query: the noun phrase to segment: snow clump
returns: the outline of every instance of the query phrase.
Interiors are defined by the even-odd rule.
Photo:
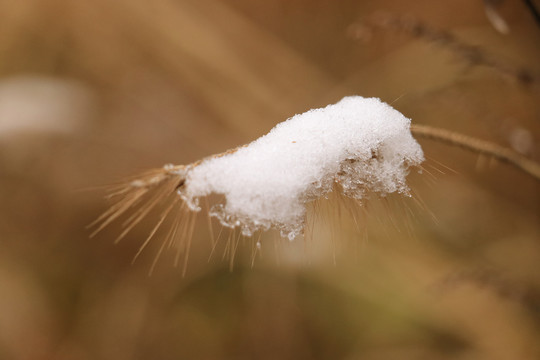
[[[349,96],[335,104],[296,115],[274,127],[269,133],[232,153],[207,159],[187,171],[185,182],[179,193],[193,210],[198,210],[198,198],[214,193],[223,195],[225,200],[212,208],[210,215],[216,217],[224,225],[230,227],[240,227],[244,235],[251,236],[256,230],[267,230],[272,227],[279,229],[282,236],[293,239],[302,233],[305,222],[306,204],[330,192],[337,187],[346,196],[360,200],[369,192],[381,194],[397,193],[408,194],[406,179],[410,167],[419,165],[424,159],[422,149],[412,136],[410,130],[410,120],[387,104],[376,98],[365,98],[358,96]]]

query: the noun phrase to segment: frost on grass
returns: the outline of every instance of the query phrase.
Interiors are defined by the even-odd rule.
[[[410,134],[410,120],[390,106],[376,98],[366,98],[351,95],[336,104],[297,115],[279,124],[266,135],[232,153],[207,159],[198,164],[182,170],[185,181],[178,192],[191,209],[198,211],[198,199],[213,193],[223,195],[225,200],[212,208],[210,215],[216,217],[224,225],[230,227],[240,227],[244,235],[249,236],[255,231],[278,228],[283,236],[292,239],[302,233],[306,212],[306,204],[331,192],[335,187],[345,195],[355,199],[363,199],[368,191],[383,195],[396,192],[408,194],[406,179],[410,166],[419,165],[424,159],[422,149]]]

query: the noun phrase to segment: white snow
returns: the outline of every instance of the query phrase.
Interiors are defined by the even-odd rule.
[[[279,229],[282,235],[292,240],[303,231],[307,203],[332,191],[334,182],[345,195],[361,200],[369,191],[384,194],[396,192],[407,194],[406,176],[410,166],[419,165],[424,159],[422,149],[410,134],[410,120],[390,106],[376,98],[365,98],[358,96],[346,97],[336,104],[297,115],[277,125],[266,135],[228,155],[208,159],[188,170],[185,183],[180,193],[193,209],[197,209],[198,198],[213,193],[224,195],[225,201],[213,207],[211,215],[217,217],[224,226],[240,227],[243,234],[249,236],[256,230],[266,230],[272,227]]]

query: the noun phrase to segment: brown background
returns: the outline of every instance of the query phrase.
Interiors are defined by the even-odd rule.
[[[497,32],[487,19],[483,1],[378,1],[280,0],[276,1],[2,0],[0,10],[0,359],[219,359],[224,358],[293,359],[539,359],[540,259],[540,183],[510,166],[445,145],[421,140],[431,174],[411,174],[411,185],[426,205],[422,208],[393,198],[387,204],[376,200],[357,210],[363,220],[357,229],[335,213],[336,204],[328,204],[313,228],[313,243],[279,241],[274,233],[263,236],[262,253],[250,269],[250,245],[241,246],[232,273],[218,251],[210,260],[207,222],[199,220],[186,276],[172,265],[174,254],[165,254],[151,278],[146,275],[158,247],[153,243],[135,264],[130,263],[153,221],[149,219],[118,245],[112,245],[121,225],[115,224],[91,240],[85,226],[107,208],[100,185],[167,163],[182,164],[251,141],[291,115],[334,102],[350,94],[380,97],[416,122],[454,130],[514,148],[540,162],[539,88],[540,28],[522,1],[503,0],[496,9],[511,28],[507,35]],[[382,28],[357,33],[352,23],[368,21],[382,11],[447,31],[514,68],[526,68],[535,78],[528,85],[495,69],[476,64],[445,48],[402,31]]]

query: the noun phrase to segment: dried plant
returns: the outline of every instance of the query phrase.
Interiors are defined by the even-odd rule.
[[[95,229],[93,235],[124,215],[129,214],[123,225],[124,229],[118,237],[118,242],[157,206],[163,209],[155,225],[135,256],[134,261],[170,215],[174,223],[164,236],[160,247],[152,265],[151,272],[165,248],[176,248],[176,266],[183,254],[185,272],[196,216],[201,210],[199,199],[214,193],[225,195],[225,202],[206,208],[207,215],[218,219],[222,226],[238,231],[230,232],[225,249],[232,263],[241,236],[249,237],[272,228],[280,230],[282,236],[292,240],[306,231],[306,205],[334,191],[342,199],[349,198],[360,204],[368,191],[384,195],[396,192],[410,195],[405,179],[410,166],[422,168],[423,154],[411,134],[462,148],[509,163],[540,181],[540,165],[516,152],[492,143],[446,130],[423,125],[409,125],[409,120],[379,100],[349,97],[337,104],[298,115],[276,127],[271,133],[253,143],[205,158],[188,165],[166,165],[111,188],[110,199],[118,200],[92,224]],[[213,252],[220,236],[212,241]],[[260,245],[258,239],[252,257]],[[359,141],[351,146],[352,139]],[[334,126],[340,131],[331,131]]]
[[[411,132],[417,136],[445,143],[449,145],[460,147],[478,154],[485,155],[510,164],[540,181],[540,164],[520,154],[515,151],[490,142],[447,130],[424,125],[415,124],[411,126]]]
[[[469,66],[473,67],[478,66],[488,68],[506,77],[513,79],[523,85],[536,85],[539,81],[539,77],[530,70],[524,67],[516,66],[492,54],[480,46],[472,45],[465,42],[448,30],[439,29],[410,16],[398,16],[386,13],[379,13],[369,17],[363,21],[352,24],[349,28],[349,33],[352,37],[365,42],[370,41],[377,30],[388,31],[393,31],[407,34],[413,37],[450,51]],[[493,10],[489,13],[493,14]]]

